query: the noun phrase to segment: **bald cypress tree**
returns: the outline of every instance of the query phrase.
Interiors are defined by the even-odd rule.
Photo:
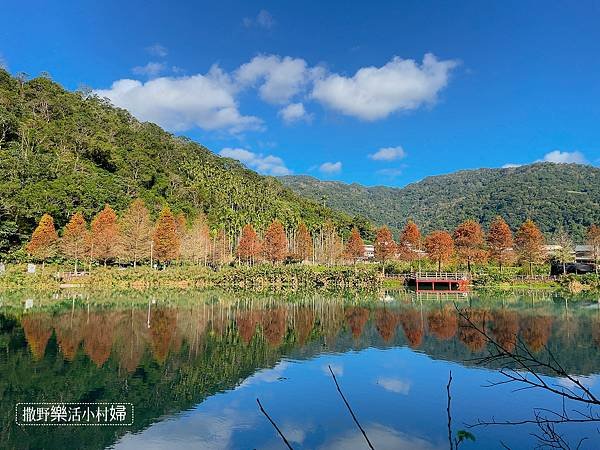
[[[164,206],[158,218],[153,235],[153,250],[155,259],[163,263],[172,261],[178,258],[180,253],[180,242],[178,224],[176,219],[168,206]]]
[[[89,238],[89,234],[84,216],[81,212],[76,212],[71,218],[63,230],[63,234],[60,243],[60,247],[63,254],[70,258],[74,259],[75,263],[74,271],[77,273],[79,260],[83,258],[88,252]]]
[[[29,254],[37,260],[43,261],[56,255],[58,242],[59,238],[55,228],[53,218],[48,214],[44,214],[40,220],[39,224],[34,231],[29,242],[26,246],[26,249]]]

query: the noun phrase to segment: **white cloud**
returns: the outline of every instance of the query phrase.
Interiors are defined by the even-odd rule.
[[[319,168],[320,171],[327,174],[333,174],[341,172],[342,168],[342,164],[339,160],[338,162],[325,162],[320,165]]]
[[[307,113],[302,103],[291,103],[279,111],[278,115],[288,124],[302,120],[306,121],[310,121],[313,117]]]
[[[242,87],[259,85],[259,93],[261,98],[270,103],[278,104],[287,103],[295,95],[302,91],[307,84],[321,72],[320,68],[309,69],[305,60],[299,58],[285,57],[274,55],[261,55],[255,57],[249,62],[240,66],[235,75],[235,79]]]
[[[245,27],[249,28],[255,25],[262,28],[267,29],[271,29],[276,23],[272,15],[268,11],[263,9],[257,14],[256,18],[245,17],[243,20],[243,23]]]
[[[168,51],[166,47],[160,44],[156,43],[156,44],[150,46],[146,48],[146,51],[150,54],[154,56],[162,57],[166,57],[168,55]]]
[[[182,131],[197,127],[207,130],[225,129],[233,133],[251,129],[260,129],[262,122],[258,117],[240,115],[235,97],[236,89],[229,76],[217,66],[213,66],[207,74],[182,77],[161,77],[143,83],[137,80],[123,79],[115,81],[109,89],[95,91],[96,95],[109,98],[114,105],[127,109],[140,120],[153,122],[173,131]]]
[[[384,118],[397,111],[415,109],[425,103],[434,103],[439,92],[447,85],[450,72],[459,62],[452,60],[439,61],[434,55],[428,53],[424,57],[421,65],[410,59],[404,60],[396,56],[383,67],[365,67],[360,69],[351,77],[347,77],[337,74],[332,74],[316,81],[312,93],[312,97],[333,109],[347,115],[370,121]]]
[[[376,384],[380,385],[384,389],[388,391],[405,395],[408,395],[411,387],[411,382],[409,381],[402,380],[398,378],[391,378],[381,377],[376,380]]]
[[[390,147],[382,148],[373,154],[370,154],[369,157],[370,158],[377,161],[391,161],[401,159],[405,157],[406,153],[400,145],[396,147]]]
[[[137,75],[139,75],[151,77],[155,77],[166,69],[166,64],[159,62],[148,62],[146,65],[133,67],[132,72]]]
[[[507,163],[502,166],[502,168],[515,168],[520,167],[523,165],[521,164],[511,163]]]
[[[286,166],[283,160],[279,157],[272,155],[268,155],[258,154],[242,148],[224,148],[218,154],[222,156],[238,160],[250,168],[255,170],[260,173],[268,175],[279,176],[288,175],[292,173]]]
[[[321,366],[321,369],[326,375],[331,376],[331,371],[330,373],[329,367],[331,367],[331,369],[336,376],[342,376],[344,372],[344,366],[341,364],[332,363],[334,364],[325,364]]]
[[[570,163],[585,164],[587,161],[585,157],[582,153],[578,151],[568,152],[566,151],[562,152],[558,150],[555,150],[544,155],[543,159],[541,161],[556,163]]]
[[[370,423],[365,426],[365,433],[369,436],[369,440],[373,443],[373,447],[377,448],[401,450],[430,450],[447,448],[449,444],[435,444],[424,439],[406,434],[377,423]],[[329,441],[320,446],[319,449],[338,450],[365,448],[364,436],[354,430],[338,435],[334,435],[330,436]]]

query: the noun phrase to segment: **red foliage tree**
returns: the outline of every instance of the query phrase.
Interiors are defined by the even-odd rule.
[[[86,222],[81,212],[77,212],[72,216],[70,220],[64,228],[60,244],[61,249],[63,254],[75,260],[75,273],[77,273],[79,260],[83,258],[88,253],[89,235]]]
[[[153,250],[155,259],[161,262],[169,262],[178,258],[180,251],[180,240],[178,226],[177,222],[169,207],[165,206],[162,210],[158,218],[153,235]]]
[[[428,314],[428,325],[429,331],[441,340],[449,340],[456,334],[458,327],[458,319],[456,313],[452,310],[445,308],[444,309],[431,311]]]
[[[444,231],[434,231],[426,237],[424,245],[429,258],[433,261],[437,262],[438,267],[438,271],[441,271],[442,263],[447,262],[452,256],[454,252],[454,243],[451,235]]]
[[[246,224],[243,228],[236,252],[238,257],[241,260],[250,264],[254,264],[254,263],[261,252],[261,243],[258,235],[251,224]]]
[[[352,335],[354,339],[358,339],[362,334],[364,327],[367,322],[369,318],[369,310],[363,307],[350,307],[346,309],[345,314],[346,320],[350,328]]]
[[[376,311],[375,317],[376,325],[377,330],[384,341],[384,342],[388,343],[394,338],[396,331],[400,318],[397,312],[393,311],[384,308]]]
[[[46,347],[49,339],[52,333],[51,319],[47,314],[43,313],[42,314],[30,315],[25,316],[21,321],[21,324],[28,344],[34,359],[38,361],[44,357]]]
[[[310,233],[308,229],[302,221],[298,226],[297,234],[296,238],[297,244],[297,254],[303,261],[307,261],[312,258],[313,254],[313,241]]]
[[[254,311],[239,311],[236,316],[236,322],[238,331],[244,343],[247,344],[251,341],[255,333],[258,322],[258,320]]]
[[[28,253],[38,260],[44,260],[52,257],[56,255],[57,246],[59,238],[55,228],[53,218],[48,214],[44,214],[41,219],[38,225],[34,231],[30,240],[26,247]]]
[[[284,228],[281,222],[275,219],[270,225],[266,231],[263,243],[263,254],[266,260],[275,263],[283,261],[287,255],[288,249],[288,243]]]
[[[476,222],[472,220],[467,220],[459,225],[454,232],[454,242],[456,249],[456,251],[460,259],[467,262],[467,268],[470,273],[471,271],[471,264],[474,262],[479,262],[485,260],[485,252],[483,247],[484,243],[484,234],[480,225]]]
[[[119,244],[120,240],[116,212],[107,204],[94,218],[91,223],[90,243],[90,253],[92,257],[102,261],[106,265],[107,261],[113,259],[117,256],[119,249]]]
[[[532,351],[538,352],[546,345],[551,335],[553,322],[552,317],[543,315],[537,315],[533,316],[529,316],[523,319],[520,324],[521,328],[521,333],[523,340]]]
[[[392,236],[391,232],[387,226],[383,226],[377,230],[374,246],[375,259],[382,262],[383,267],[383,271],[385,274],[385,262],[390,259],[394,257],[397,249],[396,244]]]
[[[275,347],[281,345],[287,329],[286,324],[286,320],[287,314],[285,309],[281,308],[267,310],[262,316],[262,325],[263,333],[270,346]]]
[[[489,249],[490,260],[491,259],[499,264],[501,272],[503,267],[503,266],[511,260],[511,249],[513,246],[513,235],[511,230],[507,223],[498,215],[491,223],[489,229],[487,237],[487,242]]]
[[[515,247],[521,261],[528,263],[530,275],[533,275],[533,264],[540,263],[544,257],[544,247],[545,239],[541,232],[532,220],[526,220],[521,226],[517,232],[515,238]]]
[[[401,234],[398,249],[402,261],[411,262],[418,258],[419,254],[418,252],[421,247],[421,235],[416,223],[409,218]]]
[[[346,257],[354,262],[363,257],[364,255],[364,243],[357,228],[353,227],[350,237],[346,245],[345,252]]]
[[[400,322],[410,347],[413,348],[417,348],[421,345],[424,333],[423,325],[421,320],[421,316],[417,310],[413,309],[404,310],[400,316]]]

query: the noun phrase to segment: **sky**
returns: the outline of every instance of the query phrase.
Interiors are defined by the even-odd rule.
[[[562,2],[516,1],[493,2],[401,1],[358,2],[348,1],[162,1],[40,1],[2,0],[3,25],[0,29],[0,64],[14,74],[22,71],[33,77],[45,72],[71,91],[85,84],[142,120],[154,122],[175,134],[187,136],[217,153],[236,159],[266,175],[307,174],[320,178],[374,185],[402,186],[427,176],[474,168],[525,164],[537,161],[600,164],[600,3],[594,1]]]

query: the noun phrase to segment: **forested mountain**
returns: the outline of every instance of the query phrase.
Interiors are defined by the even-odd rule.
[[[118,211],[123,210],[134,197],[142,197],[155,215],[166,202],[176,211],[185,213],[189,218],[199,212],[205,212],[212,227],[224,227],[233,234],[248,222],[261,230],[277,217],[288,227],[302,220],[312,229],[329,218],[347,230],[350,223],[349,217],[302,198],[285,187],[276,178],[261,176],[233,160],[219,157],[204,147],[184,138],[173,136],[152,123],[141,123],[124,110],[113,107],[105,100],[80,92],[68,92],[45,76],[26,81],[12,77],[0,68],[0,253],[19,247],[30,234],[43,213],[50,213],[60,228],[76,210],[81,210],[88,220],[107,203]]]
[[[352,214],[360,214],[378,224],[387,224],[396,231],[402,228],[407,218],[412,218],[425,231],[436,229],[452,229],[465,219],[473,219],[487,225],[497,215],[501,215],[514,230],[527,218],[533,219],[546,234],[550,235],[561,227],[572,234],[574,238],[581,239],[590,223],[600,223],[600,169],[591,166],[570,164],[537,163],[530,165],[510,168],[467,170],[445,175],[428,177],[421,181],[399,188],[377,186],[373,187],[329,181],[322,181],[306,176],[287,176],[281,178],[282,182],[299,194]]]

